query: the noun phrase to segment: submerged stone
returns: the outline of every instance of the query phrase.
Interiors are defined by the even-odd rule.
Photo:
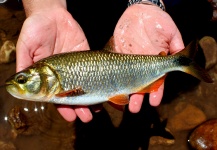
[[[198,150],[213,150],[217,149],[217,119],[212,119],[205,122],[196,128],[191,134],[189,138],[189,142],[192,147]]]
[[[192,129],[198,125],[206,120],[206,117],[204,113],[197,107],[191,104],[186,103],[182,102],[179,102],[176,107],[178,111],[172,118],[168,120],[168,124],[167,127],[172,130],[174,131],[187,130]]]
[[[8,63],[14,61],[16,58],[16,51],[15,44],[11,41],[5,41],[1,48],[0,49],[0,64],[3,63]]]
[[[214,38],[213,38],[209,36],[206,36],[202,38],[199,42],[200,45],[203,50],[206,61],[206,65],[205,68],[208,69],[212,69],[210,68],[214,67],[217,62],[217,44]]]
[[[159,136],[152,136],[150,139],[149,144],[152,145],[160,145],[169,146],[174,144],[175,143],[175,139],[169,139]]]

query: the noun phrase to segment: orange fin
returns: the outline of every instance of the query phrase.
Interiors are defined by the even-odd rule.
[[[165,74],[164,76],[159,79],[146,87],[140,91],[136,92],[136,93],[140,94],[149,93],[156,92],[160,86],[164,83],[166,76]]]
[[[79,88],[75,88],[71,90],[66,91],[56,94],[57,97],[61,97],[72,96],[76,96],[80,95],[85,94],[85,93],[81,87],[77,87]]]
[[[167,56],[167,53],[164,51],[162,51],[158,54],[161,56]]]
[[[111,102],[118,105],[125,105],[129,103],[129,95],[121,94],[119,95],[117,95],[113,97],[109,98],[109,102]]]

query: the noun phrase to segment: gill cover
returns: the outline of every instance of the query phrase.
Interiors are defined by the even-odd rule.
[[[45,101],[49,99],[58,92],[59,92],[60,88],[59,86],[59,82],[51,68],[49,66],[38,64],[40,65],[34,65],[22,71],[17,73],[7,80],[6,83],[7,87],[6,88],[9,93],[15,97],[21,99],[31,100],[38,101]]]

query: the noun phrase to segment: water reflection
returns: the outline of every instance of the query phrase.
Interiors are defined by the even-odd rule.
[[[0,149],[7,149],[12,147],[12,149],[18,149],[27,150],[31,149],[35,150],[44,149],[53,149],[51,150],[60,149],[73,149],[73,142],[75,137],[73,123],[66,122],[59,114],[56,109],[56,107],[52,104],[43,103],[31,102],[20,100],[14,98],[6,92],[5,88],[0,88],[0,145]],[[13,74],[15,70],[15,63],[11,63],[9,64],[2,64],[0,67],[0,85],[4,84],[5,79]]]
[[[8,121],[8,117],[6,115],[4,118],[5,121]]]
[[[58,113],[55,106],[51,104],[47,104],[30,102],[21,102],[21,104],[17,104],[12,107],[4,118],[4,123],[0,124],[4,127],[6,137],[3,135],[0,141],[13,141],[13,145],[17,148],[24,150],[29,149],[33,149],[37,150],[42,149],[50,142],[46,149],[64,149],[65,146],[73,148],[73,142],[75,137],[74,132],[73,123],[69,123],[64,120]],[[39,145],[35,146],[32,145]]]

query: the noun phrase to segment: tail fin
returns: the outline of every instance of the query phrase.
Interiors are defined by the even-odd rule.
[[[205,69],[202,68],[193,61],[193,59],[195,56],[198,49],[198,45],[199,41],[197,40],[195,40],[191,42],[191,43],[187,45],[185,49],[176,54],[180,56],[179,61],[180,64],[184,66],[184,70],[183,71],[199,79],[208,83],[212,83],[213,81],[212,79]]]
[[[193,61],[189,64],[189,66],[184,69],[185,72],[203,81],[208,83],[212,83],[213,81],[212,79],[205,69],[202,68]]]

